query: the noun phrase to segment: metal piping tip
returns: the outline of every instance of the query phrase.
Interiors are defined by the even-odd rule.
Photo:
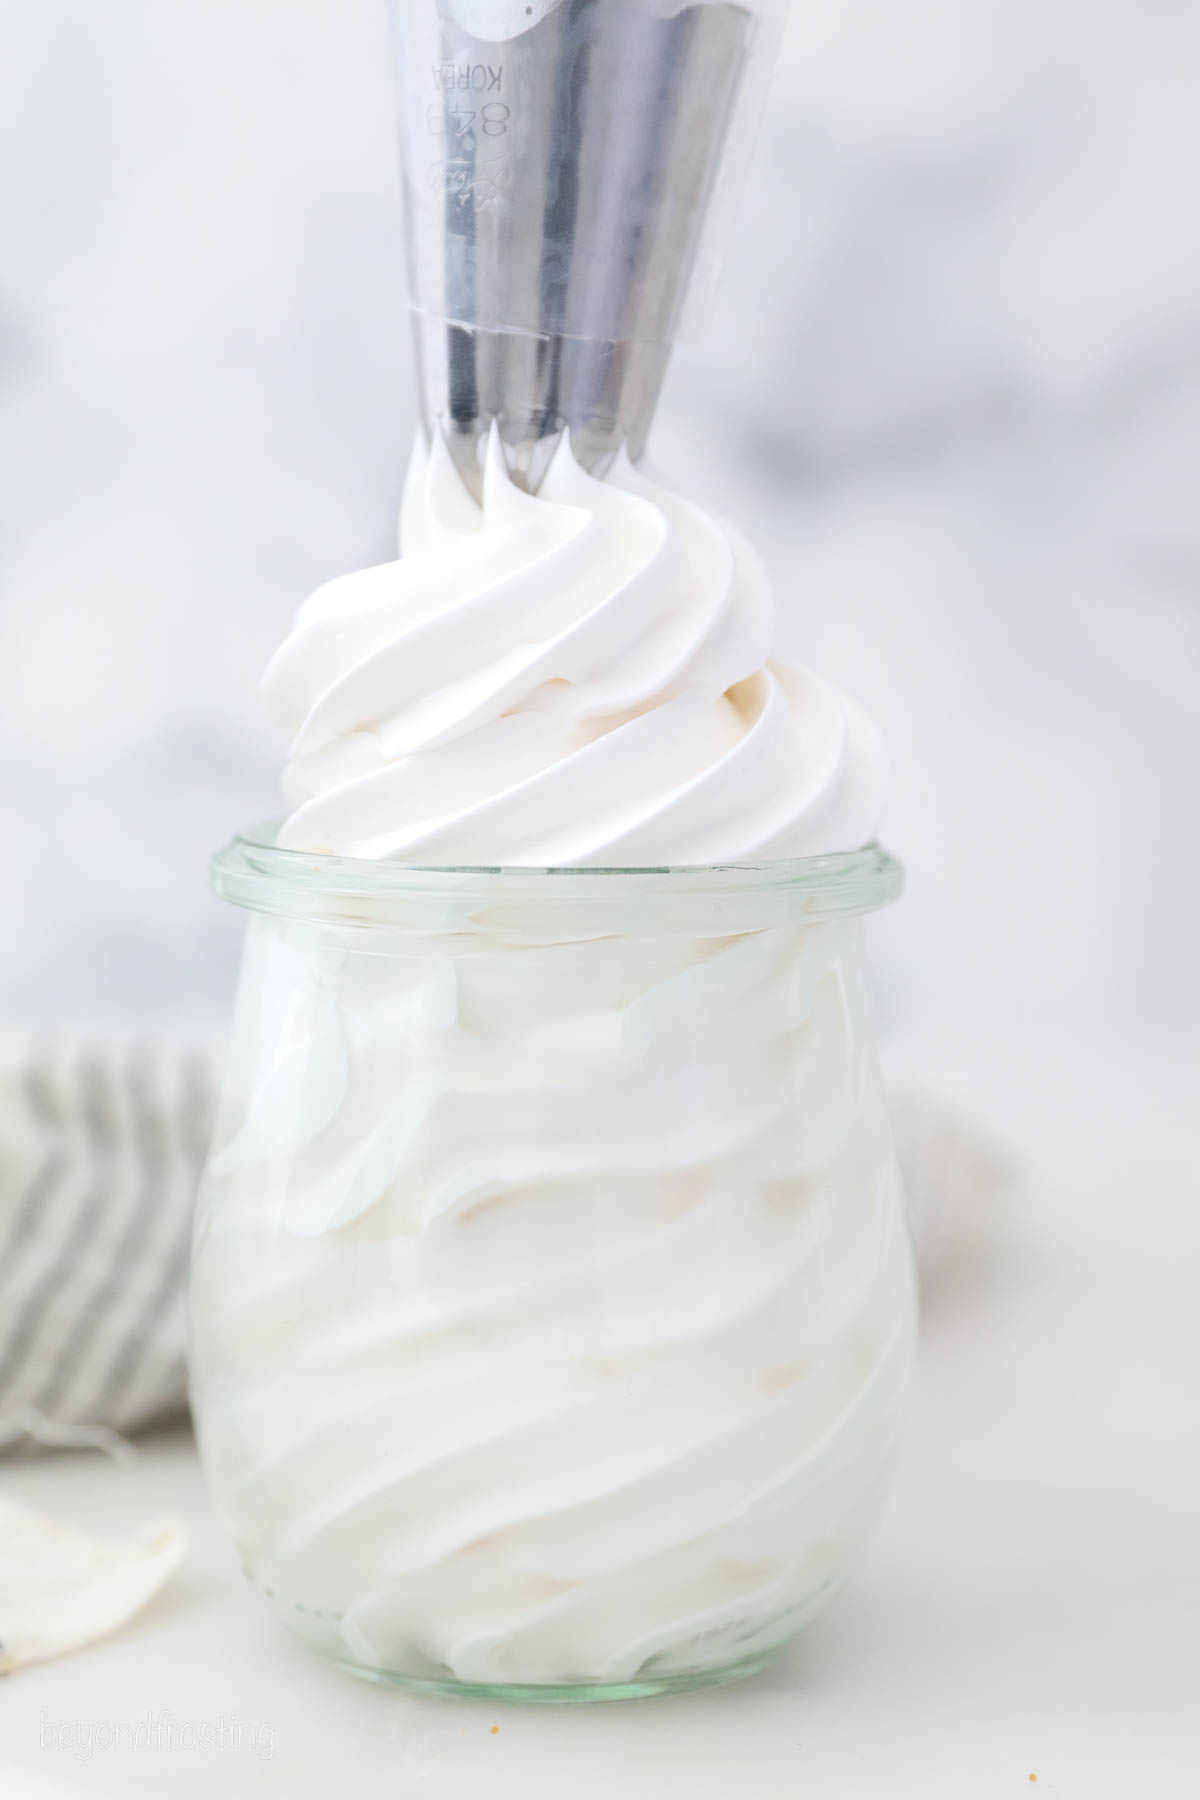
[[[535,491],[565,429],[583,466],[603,475],[622,444],[635,460],[644,449],[690,279],[756,20],[748,8],[723,0],[562,0],[501,42],[475,36],[460,23],[463,0],[392,0],[416,365],[425,428],[440,427],[465,480],[479,494],[481,449],[494,420],[515,480]]]

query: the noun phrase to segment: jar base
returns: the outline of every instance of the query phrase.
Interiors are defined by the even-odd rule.
[[[431,1665],[391,1667],[351,1655],[331,1615],[303,1606],[277,1610],[281,1624],[324,1662],[348,1674],[380,1686],[433,1697],[517,1705],[587,1704],[664,1697],[726,1686],[754,1676],[767,1668],[825,1606],[841,1587],[847,1571],[843,1568],[825,1578],[799,1602],[760,1624],[743,1642],[743,1654],[710,1666],[657,1673],[647,1668],[628,1681],[473,1682],[457,1679],[449,1670]],[[248,1578],[278,1607],[278,1595],[256,1581],[251,1569],[243,1565]]]
[[[395,1673],[341,1658],[313,1645],[322,1659],[347,1673],[372,1683],[422,1695],[459,1700],[484,1700],[505,1705],[588,1704],[664,1697],[728,1685],[748,1678],[762,1671],[775,1659],[783,1645],[733,1664],[708,1671],[614,1684],[532,1684],[472,1683]]]

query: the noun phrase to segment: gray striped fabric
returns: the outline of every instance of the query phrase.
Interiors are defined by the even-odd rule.
[[[108,1427],[128,1433],[185,1407],[185,1297],[192,1205],[212,1123],[215,1059],[204,1050],[80,1043],[50,1047],[14,1042],[0,1047],[0,1441],[22,1441],[13,1420]]]

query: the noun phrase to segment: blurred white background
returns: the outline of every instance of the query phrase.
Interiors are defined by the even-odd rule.
[[[659,465],[721,506],[760,543],[777,577],[785,650],[861,694],[884,725],[895,763],[888,841],[910,866],[908,898],[874,929],[884,1023],[895,1036],[948,1043],[1000,1034],[1175,1037],[1200,1012],[1200,962],[1193,947],[1200,700],[1200,256],[1196,196],[1200,6],[1168,0],[841,0],[796,7],[710,334],[676,361],[653,449]],[[274,812],[282,748],[258,710],[256,680],[296,605],[321,579],[388,554],[413,420],[383,0],[0,0],[1,267],[0,278],[0,824],[7,853],[0,895],[0,1003],[9,1026],[104,1024],[218,1029],[229,1008],[240,926],[207,893],[205,855],[238,825]]]

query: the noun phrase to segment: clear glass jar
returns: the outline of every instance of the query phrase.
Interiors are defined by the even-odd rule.
[[[252,911],[223,1105],[197,1213],[191,1310],[193,1410],[210,1487],[247,1571],[290,1623],[331,1659],[364,1675],[440,1690],[540,1699],[621,1698],[730,1680],[758,1669],[838,1585],[872,1525],[888,1484],[911,1364],[915,1311],[910,1254],[863,973],[861,915],[899,892],[900,867],[879,849],[755,868],[644,870],[418,870],[273,849],[266,834],[238,839],[214,861],[218,892]]]

